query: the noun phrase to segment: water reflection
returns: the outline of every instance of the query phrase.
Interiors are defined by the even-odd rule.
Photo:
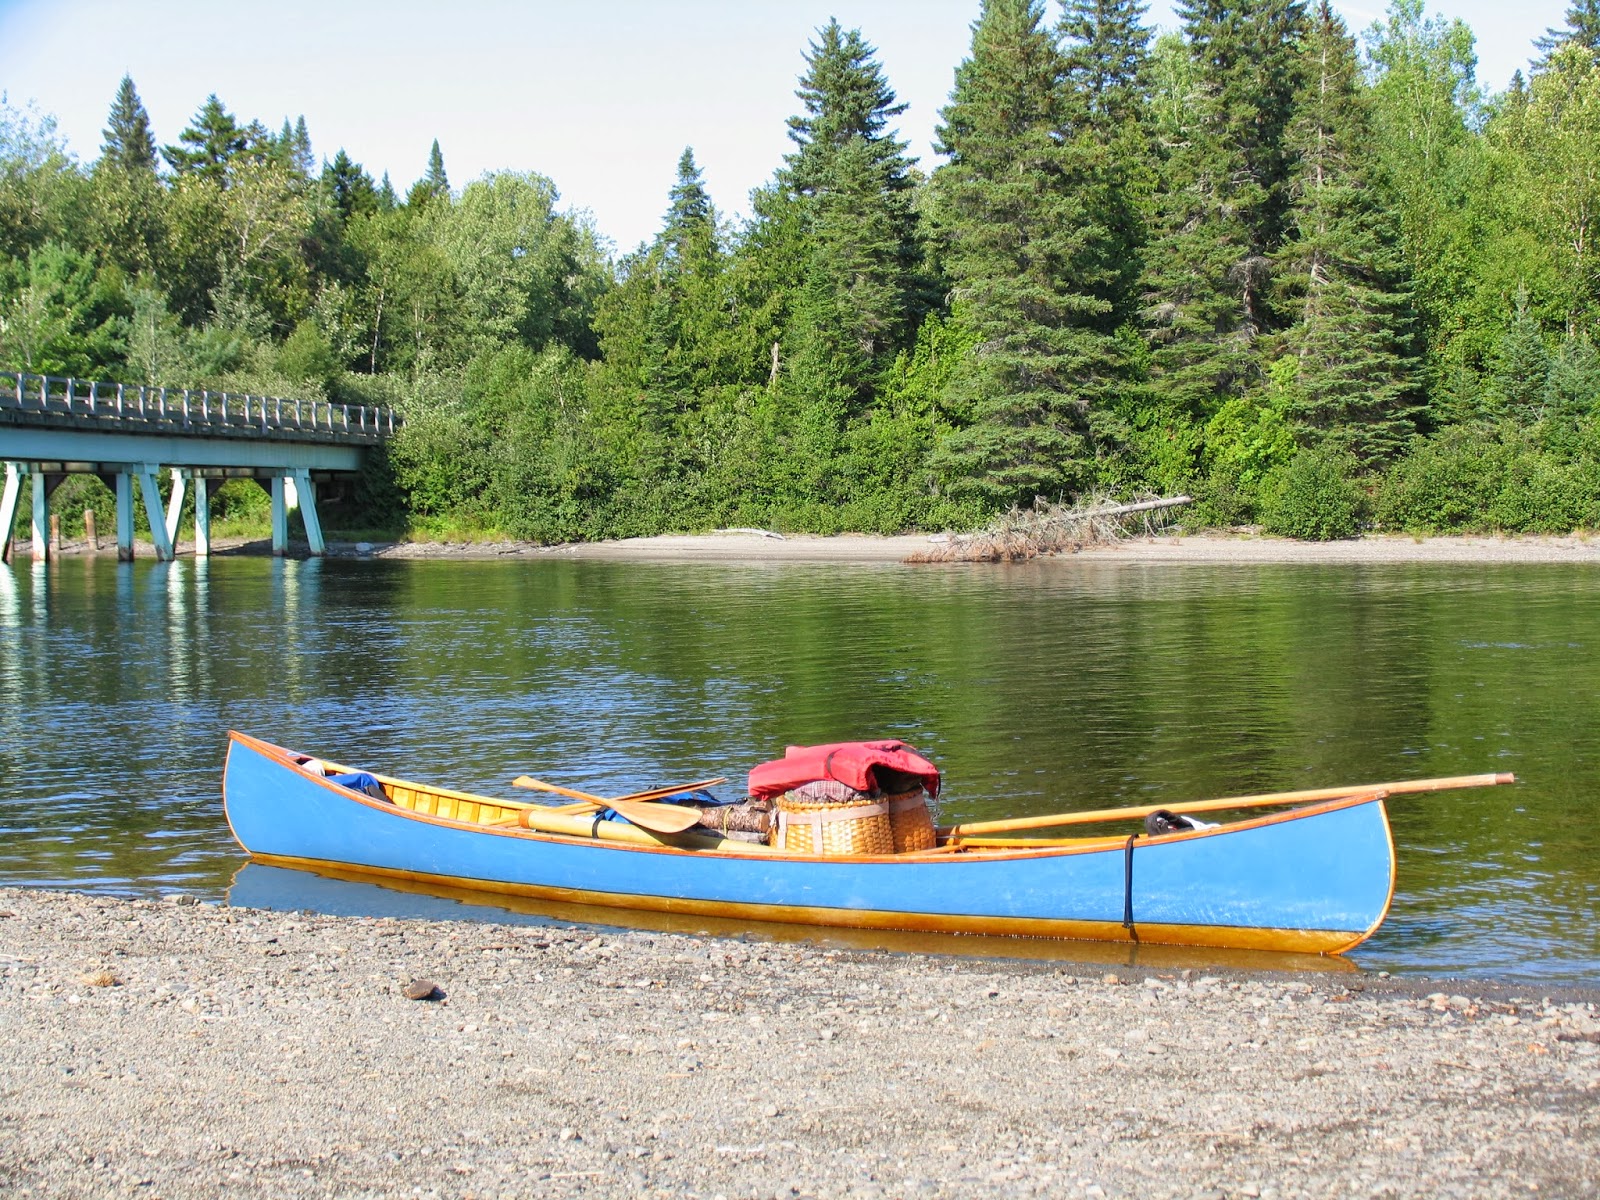
[[[468,920],[512,924],[593,926],[862,950],[1035,961],[1105,969],[1114,967],[1149,970],[1255,970],[1355,972],[1360,969],[1349,959],[1240,950],[1078,942],[1065,940],[831,928],[689,916],[487,895],[466,890],[398,880],[372,881],[355,872],[294,870],[248,862],[237,873],[226,897],[233,906],[284,911],[306,908],[335,915],[442,920]]]

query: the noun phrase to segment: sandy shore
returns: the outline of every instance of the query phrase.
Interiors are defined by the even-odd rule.
[[[1378,535],[1321,543],[1256,535],[1215,533],[1190,536],[1141,538],[1045,560],[1168,563],[1402,564],[1600,563],[1600,538],[1585,536],[1457,536],[1420,538],[1401,535]],[[546,546],[523,542],[328,542],[329,556],[422,559],[562,558],[645,561],[899,563],[944,545],[949,535],[780,535],[741,530]],[[266,541],[235,538],[214,541],[213,552],[220,555],[267,555],[271,548]],[[68,556],[115,556],[115,545],[103,542],[97,551],[82,541],[65,543],[61,552]],[[153,558],[153,548],[140,542],[136,557]],[[19,559],[30,555],[32,543],[24,541],[16,548]],[[192,555],[192,543],[177,543],[178,557]],[[305,543],[293,543],[292,556],[307,557]]]
[[[11,1196],[269,1197],[878,1196],[1250,1197],[1596,1195],[1600,1188],[1600,1027],[1593,993],[1420,986],[1356,973],[1248,976],[893,955],[655,933],[317,916],[6,889],[0,896],[0,1190]],[[401,990],[420,976],[438,984],[436,999],[412,1001]]]
[[[1110,546],[1096,547],[1053,561],[1100,561],[1154,563],[1315,563],[1338,564],[1431,563],[1476,564],[1505,563],[1600,563],[1600,539],[1576,537],[1436,537],[1376,536],[1322,543],[1249,535],[1205,535],[1131,540]],[[945,535],[870,536],[862,535],[777,537],[746,533],[662,536],[551,547],[506,543],[479,546],[400,543],[371,549],[383,557],[565,557],[585,559],[650,561],[897,563],[940,546]]]

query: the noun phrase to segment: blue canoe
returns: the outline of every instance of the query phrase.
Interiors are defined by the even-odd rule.
[[[583,904],[808,925],[1041,937],[1338,954],[1367,939],[1385,917],[1395,888],[1395,857],[1382,793],[1367,792],[1201,830],[1149,836],[1055,839],[1035,847],[953,848],[889,855],[815,858],[697,833],[658,835],[630,825],[536,809],[546,830],[509,825],[531,806],[318,763],[280,747],[233,731],[224,774],[224,803],[231,829],[254,861]]]

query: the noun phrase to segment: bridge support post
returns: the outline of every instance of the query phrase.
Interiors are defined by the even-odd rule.
[[[155,548],[157,560],[169,563],[174,558],[171,539],[167,536],[167,528],[156,479],[157,466],[145,464],[137,468],[145,510]]]
[[[134,557],[134,522],[131,469],[120,469],[116,474],[116,521],[117,553],[119,561],[132,561]]]
[[[198,475],[195,480],[195,557],[208,557],[210,552],[210,501],[220,481]]]
[[[32,490],[32,555],[35,562],[46,561],[51,557],[50,552],[48,503],[49,491],[45,475],[36,466],[31,470]]]
[[[295,473],[294,488],[300,503],[300,507],[311,555],[317,557],[325,556],[325,543],[316,506],[315,487],[308,469],[297,469]]]
[[[5,470],[4,492],[0,496],[0,562],[8,563],[12,560],[13,532],[20,499],[21,483],[21,472],[16,464],[8,461],[4,464]]]
[[[274,557],[282,557],[286,555],[288,536],[287,529],[288,523],[285,491],[286,479],[280,475],[274,475],[271,480],[271,531],[272,553]]]
[[[179,523],[186,491],[187,479],[186,473],[178,468],[171,468],[171,490],[165,518],[165,528],[169,543],[176,544]]]

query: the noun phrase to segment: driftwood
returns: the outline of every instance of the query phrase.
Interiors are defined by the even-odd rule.
[[[1042,554],[1074,553],[1088,546],[1111,544],[1131,536],[1153,535],[1165,524],[1165,511],[1193,502],[1189,495],[1112,504],[1091,499],[1070,507],[1053,504],[1038,498],[1030,509],[1015,508],[997,518],[989,527],[974,533],[947,535],[943,542],[907,557],[909,563],[1026,561]]]

